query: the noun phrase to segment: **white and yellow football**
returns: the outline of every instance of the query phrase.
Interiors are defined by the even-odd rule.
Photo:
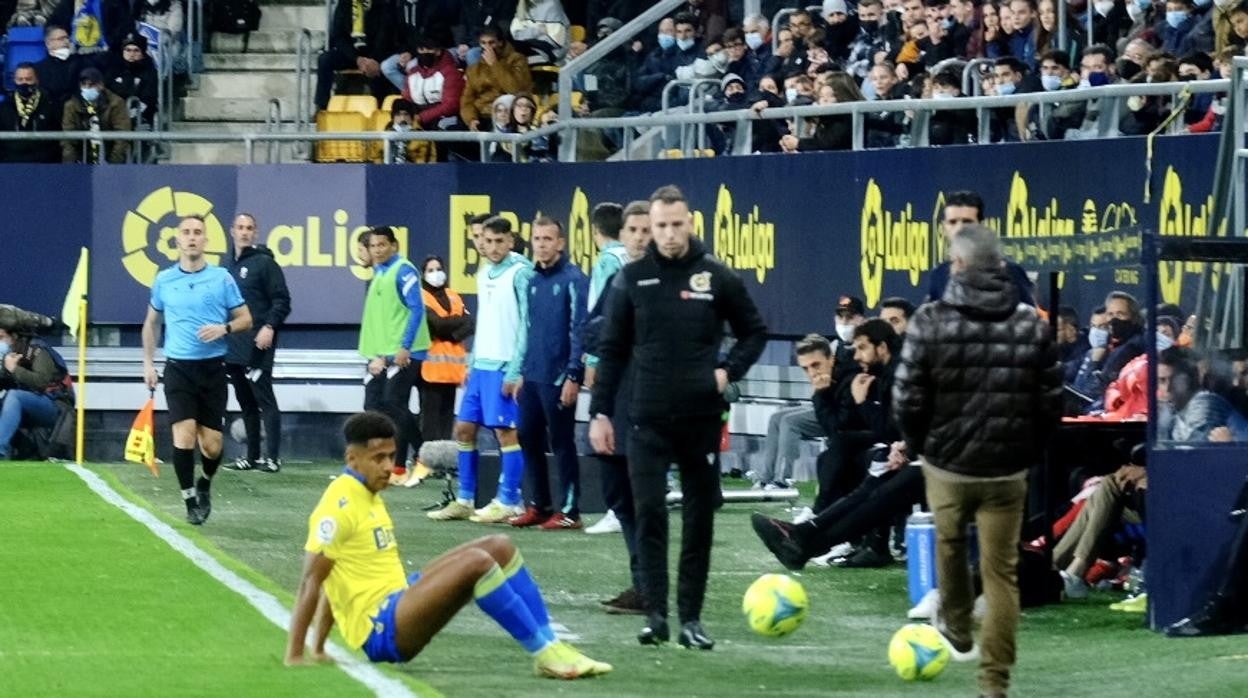
[[[747,589],[742,602],[742,610],[751,629],[761,635],[769,637],[782,637],[795,631],[803,622],[809,611],[808,597],[802,585],[790,576],[779,574],[767,574],[760,577]]]
[[[929,624],[909,624],[904,626],[893,635],[888,648],[888,656],[890,664],[902,679],[909,681],[934,679],[942,673],[950,660],[950,655],[937,630]]]

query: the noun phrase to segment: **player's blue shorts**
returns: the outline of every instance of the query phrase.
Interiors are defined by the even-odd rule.
[[[502,391],[505,374],[504,370],[486,370],[473,368],[470,373],[457,417],[458,421],[472,423],[491,428],[516,429],[518,422],[518,407],[514,398],[503,396]]]
[[[395,614],[398,602],[407,588],[403,588],[390,594],[382,601],[376,613],[370,617],[372,631],[363,644],[362,648],[369,660],[375,662],[401,663],[405,660],[400,654],[396,644],[396,625]],[[420,572],[415,572],[408,576],[408,586],[414,585],[421,576]]]

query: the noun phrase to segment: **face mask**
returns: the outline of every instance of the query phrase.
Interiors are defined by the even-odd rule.
[[[420,67],[427,68],[432,67],[439,57],[434,54],[417,53],[416,58],[417,62]]]
[[[1100,87],[1109,84],[1109,78],[1107,73],[1100,71],[1096,71],[1088,74],[1088,82],[1091,87]]]
[[[670,48],[676,44],[675,36],[660,33],[658,36],[658,44],[660,48],[665,50]]]
[[[996,91],[998,96],[1008,96],[1014,94],[1017,86],[1013,83],[1004,83],[996,86]]]
[[[950,99],[956,96],[950,93],[940,92],[933,92],[932,97],[934,99]]]
[[[7,356],[11,351],[11,346],[9,342],[5,341],[0,341],[0,357]]]
[[[1056,75],[1041,75],[1041,84],[1046,91],[1054,91],[1060,89],[1062,84],[1062,78]]]
[[[878,29],[879,25],[878,21],[873,20],[871,21],[860,21],[860,27],[868,34],[874,34]]]
[[[847,344],[853,341],[853,333],[856,326],[849,324],[843,324],[838,321],[835,325],[835,329],[837,336],[842,342]]]
[[[1212,0],[1193,0],[1196,7],[1204,8],[1210,5]]]
[[[49,52],[53,57],[62,60],[66,60],[72,53],[72,49],[67,47],[53,50]]]
[[[1186,19],[1188,15],[1186,11],[1167,11],[1165,14],[1166,23],[1172,28],[1177,29]]]
[[[1159,331],[1156,334],[1156,350],[1160,352],[1170,348],[1175,344],[1174,340]]]
[[[1123,59],[1119,59],[1116,63],[1119,74],[1124,81],[1129,81],[1141,71],[1141,67],[1130,60]]]
[[[396,123],[393,125],[395,132],[411,132],[412,128],[411,124],[407,123]]]
[[[1117,340],[1122,340],[1134,333],[1135,328],[1135,324],[1129,320],[1118,319],[1110,319],[1110,336]]]
[[[28,99],[35,94],[37,88],[35,85],[27,84],[16,85],[16,93],[24,99]]]
[[[1112,9],[1114,5],[1113,0],[1096,1],[1094,4],[1095,11],[1099,14],[1103,16],[1107,15]]]
[[[785,89],[785,93],[786,101],[791,103],[797,98],[799,94],[796,88],[791,87]]]
[[[437,270],[426,273],[425,278],[426,282],[431,286],[438,288],[442,287],[445,283],[447,278],[445,271],[440,270]]]
[[[943,28],[947,30],[952,29],[955,24],[955,20],[951,17],[946,17],[942,22]]]
[[[722,51],[709,58],[711,64],[717,71],[722,72],[725,70],[729,62],[726,52]]]
[[[89,102],[94,102],[100,97],[100,92],[98,88],[90,87],[92,88],[81,88],[80,93],[84,101]]]
[[[679,39],[675,42],[680,51],[687,51],[693,47],[695,43],[695,39]]]
[[[758,32],[749,32],[745,34],[745,44],[752,50],[758,50],[763,45],[764,41],[763,36]]]
[[[1109,338],[1109,330],[1101,327],[1091,327],[1088,332],[1088,337],[1089,343],[1092,348],[1102,348],[1107,347]]]

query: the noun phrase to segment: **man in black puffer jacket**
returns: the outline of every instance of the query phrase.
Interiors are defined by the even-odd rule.
[[[632,379],[631,430],[628,437],[629,473],[634,496],[640,576],[650,621],[638,637],[641,644],[659,644],[671,639],[666,617],[668,604],[666,476],[670,462],[678,463],[681,475],[683,531],[677,596],[681,628],[679,644],[709,650],[714,644],[700,625],[712,540],[713,515],[721,499],[717,461],[725,389],[729,383],[741,380],[764,348],[766,327],[739,276],[710,255],[698,239],[692,238],[693,222],[686,200],[676,187],[663,187],[650,199],[650,226],[654,238],[645,257],[624,267],[613,277],[611,298],[598,347],[599,364],[591,401],[591,442],[598,453],[612,453],[616,436],[610,420],[623,367],[631,360]],[[723,360],[719,356],[726,321],[738,341]]]
[[[981,695],[1005,695],[1015,657],[1015,635],[1019,614],[1017,574],[1018,545],[1026,492],[1026,474],[1032,460],[1039,455],[1060,414],[1061,368],[1049,328],[1029,305],[1020,303],[1019,291],[1006,272],[997,235],[981,225],[964,226],[951,241],[952,276],[941,300],[924,305],[910,322],[894,384],[893,411],[909,453],[922,458],[927,499],[935,517],[941,602],[937,626],[950,646],[955,660],[968,661],[974,659],[971,620],[974,593],[967,565],[966,529],[972,521],[978,524],[982,576],[988,611],[982,626]]]

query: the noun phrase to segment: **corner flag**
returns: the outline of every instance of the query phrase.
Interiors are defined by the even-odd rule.
[[[88,249],[84,247],[80,253],[80,257],[63,305],[60,318],[67,327],[70,335],[77,339],[80,331],[81,315],[81,301],[85,300],[87,292],[89,253]]]
[[[154,476],[159,476],[159,471],[155,457],[154,427],[154,397],[149,397],[133,424],[128,436],[125,451],[125,460],[146,465]]]

